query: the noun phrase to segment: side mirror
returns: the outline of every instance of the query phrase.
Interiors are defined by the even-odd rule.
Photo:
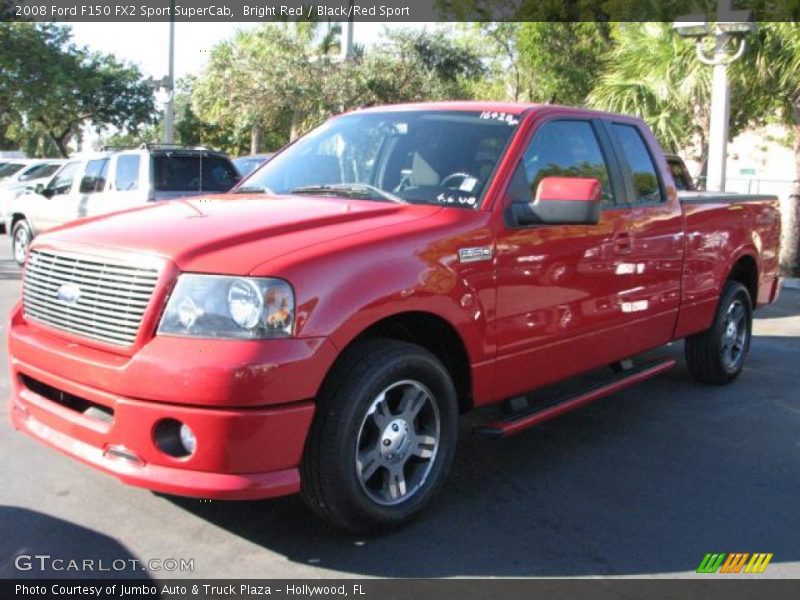
[[[36,184],[32,191],[37,194],[43,194],[45,187],[43,183],[39,183],[37,184]]]
[[[51,199],[55,194],[55,190],[52,188],[47,187],[43,187],[43,189],[39,193],[46,198]]]
[[[539,184],[532,202],[515,202],[511,204],[511,213],[514,223],[518,225],[551,224],[595,224],[599,222],[602,193],[602,183],[595,178],[563,177],[544,177]]]

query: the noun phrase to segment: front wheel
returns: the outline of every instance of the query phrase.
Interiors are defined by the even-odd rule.
[[[685,354],[688,368],[694,377],[700,382],[720,385],[729,383],[738,376],[742,369],[749,350],[752,331],[752,305],[750,295],[746,287],[736,281],[727,281],[712,325],[708,330],[688,337],[685,342]]]
[[[403,524],[416,516],[429,504],[444,481],[453,459],[457,435],[457,404],[455,390],[449,374],[439,360],[425,349],[408,343],[388,340],[373,340],[355,344],[338,362],[319,395],[317,412],[301,465],[303,496],[309,506],[321,517],[339,527],[356,532],[368,532]]]
[[[12,249],[14,258],[18,265],[23,266],[26,258],[29,247],[33,237],[30,227],[25,219],[17,221],[12,230]]]

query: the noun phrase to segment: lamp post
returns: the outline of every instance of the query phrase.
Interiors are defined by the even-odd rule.
[[[755,25],[752,21],[752,11],[733,11],[731,5],[731,0],[718,0],[717,5],[716,23],[712,24],[701,19],[704,15],[688,15],[679,17],[673,26],[680,36],[696,39],[696,56],[702,63],[712,67],[712,85],[706,189],[714,191],[725,191],[727,143],[729,132],[730,104],[730,90],[727,74],[727,66],[742,56],[746,46],[745,35],[755,30]],[[712,37],[714,41],[713,53],[708,54],[705,41]],[[734,41],[735,46],[731,47],[729,41]]]
[[[169,95],[165,105],[163,131],[163,141],[166,145],[174,143],[174,122],[175,118],[174,111],[174,50],[175,26],[175,0],[171,0],[170,7],[169,38],[169,51],[167,83],[165,87]]]
[[[345,61],[351,59],[353,55],[354,20],[353,13],[354,0],[350,0],[349,4],[350,10],[350,16],[348,20],[344,25],[342,30],[341,59]]]

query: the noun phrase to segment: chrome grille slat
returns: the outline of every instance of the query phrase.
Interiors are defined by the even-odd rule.
[[[157,283],[159,274],[157,268],[143,268],[111,260],[86,257],[78,257],[51,251],[31,250],[27,261],[23,282],[23,305],[25,317],[55,329],[72,333],[83,337],[116,345],[129,346],[136,340],[141,324]],[[72,305],[57,299],[58,290],[65,284],[72,284],[80,287],[80,295]]]
[[[86,305],[99,314],[110,316],[116,316],[120,315],[123,320],[129,320],[137,322],[141,319],[142,314],[141,310],[137,311],[128,309],[124,309],[119,311],[110,311],[104,308],[105,305],[94,302],[87,302],[82,296],[78,302],[78,306],[82,306]],[[23,294],[28,295],[34,300],[47,303],[49,304],[53,297],[55,290],[51,290],[50,294],[44,294],[37,290],[32,288],[28,288],[23,291]]]
[[[35,274],[33,276],[41,280],[45,280],[59,283],[70,282],[79,284],[83,283],[100,287],[114,291],[126,292],[130,291],[140,295],[146,295],[146,291],[150,285],[142,284],[136,282],[125,284],[121,282],[111,281],[109,282],[103,281],[102,284],[96,281],[96,278],[83,277],[67,273],[50,273],[47,275]]]
[[[40,295],[43,299],[51,300],[54,298],[59,286],[49,286],[49,287],[34,285],[25,286],[25,290]],[[84,304],[100,308],[106,307],[108,305],[102,301],[105,297],[86,292],[82,294],[78,304]],[[146,307],[146,302],[126,302],[125,312],[135,313],[140,314]]]

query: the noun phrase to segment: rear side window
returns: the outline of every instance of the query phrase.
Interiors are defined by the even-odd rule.
[[[60,195],[69,193],[71,191],[74,179],[79,167],[80,162],[73,162],[65,165],[49,183],[48,188],[52,193],[54,195]]]
[[[89,161],[84,175],[81,181],[80,192],[87,194],[102,191],[105,186],[109,159],[102,159]]]
[[[140,155],[121,155],[117,158],[114,189],[122,191],[138,190],[139,179]]]
[[[153,156],[153,187],[155,191],[170,192],[225,192],[231,189],[240,179],[240,175],[231,162],[223,157],[215,156],[203,156],[199,154],[187,155],[166,154]]]
[[[551,121],[538,128],[513,177],[508,193],[512,201],[529,202],[534,195],[541,180],[546,177],[577,177],[598,179],[602,185],[604,206],[612,206],[614,202],[607,165],[592,125],[587,121]]]
[[[39,179],[51,176],[54,173],[62,166],[56,163],[47,164],[40,165],[35,168],[30,170],[20,177],[20,181],[29,181],[35,179]]]
[[[612,131],[627,163],[631,172],[635,196],[635,202],[645,203],[660,202],[664,199],[661,189],[656,168],[645,142],[637,128],[633,126],[615,123],[612,127]]]

